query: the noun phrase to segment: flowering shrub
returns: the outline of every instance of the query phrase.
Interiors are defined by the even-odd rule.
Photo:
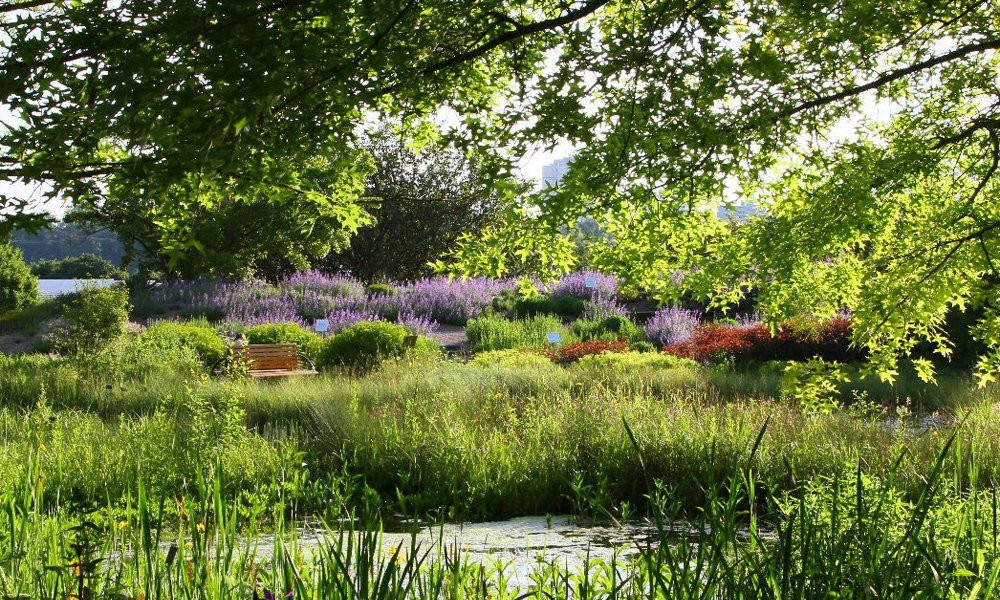
[[[667,347],[689,341],[693,336],[701,318],[700,311],[693,310],[676,307],[667,307],[659,310],[648,320],[645,326],[646,334],[648,339],[662,347]]]
[[[600,354],[606,352],[615,352],[620,353],[629,352],[631,349],[627,342],[619,341],[606,341],[594,340],[567,344],[559,348],[549,351],[549,356],[554,362],[561,363],[571,363],[585,356]]]
[[[386,297],[391,299],[398,312],[406,312],[442,323],[463,324],[483,313],[491,304],[494,298],[505,289],[513,289],[517,285],[512,281],[487,278],[474,278],[462,279],[437,277],[422,279],[409,284],[396,287],[395,294]]]
[[[316,272],[303,272],[291,276],[274,285],[259,281],[226,282],[205,280],[168,282],[136,299],[140,313],[147,316],[171,311],[184,316],[198,316],[251,326],[269,323],[288,322],[308,326],[318,319],[330,319],[332,332],[337,332],[363,321],[387,320],[399,322],[423,333],[433,331],[439,322],[462,324],[483,313],[500,291],[517,287],[514,281],[485,278],[458,279],[429,278],[394,286],[370,286],[367,290],[351,277],[326,275]]]
[[[561,280],[549,285],[547,291],[551,296],[572,296],[586,300],[592,300],[599,297],[609,299],[617,297],[620,281],[618,277],[594,271],[576,271],[565,276]],[[587,287],[586,283],[588,278],[593,278],[596,287]]]
[[[310,292],[330,296],[346,296],[355,297],[363,295],[365,291],[364,286],[354,278],[342,275],[330,275],[315,271],[306,271],[296,273],[279,282],[278,287],[287,290],[301,292]]]
[[[825,322],[811,322],[807,328],[796,322],[783,323],[774,336],[766,325],[760,324],[746,327],[726,326],[714,323],[708,323],[697,326],[689,340],[665,347],[664,351],[670,354],[703,362],[715,362],[729,356],[739,360],[763,362],[775,360],[797,360],[819,357],[827,360],[848,361],[862,358],[861,351],[850,346],[851,322],[844,318],[836,318]]]

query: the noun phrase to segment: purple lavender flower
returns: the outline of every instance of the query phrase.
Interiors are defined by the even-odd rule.
[[[380,316],[373,312],[348,308],[335,310],[324,317],[329,321],[329,333],[333,334],[338,333],[361,322],[371,322],[384,320]]]
[[[406,327],[411,330],[414,334],[421,335],[426,335],[434,332],[438,330],[440,326],[437,322],[433,321],[426,317],[416,315],[412,313],[401,312],[396,319],[396,324]]]
[[[614,316],[631,317],[629,311],[621,304],[612,298],[602,297],[597,297],[592,301],[585,302],[583,316],[587,319],[602,319]]]
[[[594,299],[595,297],[616,298],[621,281],[618,277],[594,271],[583,270],[573,272],[565,276],[560,280],[547,286],[547,292],[553,296],[572,296],[587,300]],[[593,283],[593,287],[586,286],[589,279]]]
[[[701,317],[700,311],[693,310],[676,307],[667,307],[659,310],[650,318],[645,327],[648,339],[663,347],[669,346],[690,340]]]
[[[345,296],[358,297],[364,295],[364,286],[353,277],[342,275],[329,275],[314,270],[298,272],[285,278],[278,283],[278,287],[284,290],[302,293],[309,292],[326,296]]]

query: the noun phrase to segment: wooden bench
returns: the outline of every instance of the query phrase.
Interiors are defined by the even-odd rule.
[[[264,378],[317,375],[318,372],[312,360],[298,352],[297,344],[252,344],[243,346],[231,348],[230,356],[217,362],[212,370],[213,374],[221,374],[225,368],[225,365],[235,359],[246,361],[249,366],[248,376],[255,378]]]

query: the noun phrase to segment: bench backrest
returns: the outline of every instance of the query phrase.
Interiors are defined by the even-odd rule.
[[[298,366],[298,349],[296,344],[253,344],[233,349],[235,355],[244,357],[250,364],[250,370],[296,370]]]

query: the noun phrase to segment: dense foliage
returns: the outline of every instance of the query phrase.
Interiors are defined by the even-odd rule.
[[[32,273],[23,258],[22,252],[0,236],[0,313],[22,309],[40,299],[37,278]]]

